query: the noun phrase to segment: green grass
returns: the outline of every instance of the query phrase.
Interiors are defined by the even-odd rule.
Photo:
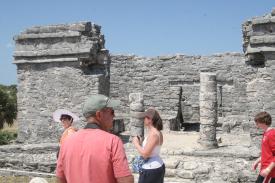
[[[17,132],[18,128],[16,121],[12,126],[7,126],[9,125],[5,124],[3,129],[0,130],[0,145],[4,145],[12,143],[15,139],[16,141],[17,136]]]
[[[17,138],[17,133],[15,132],[4,131],[0,131],[0,145],[6,145],[11,143],[11,142]]]

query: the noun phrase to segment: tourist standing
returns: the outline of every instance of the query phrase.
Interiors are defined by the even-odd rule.
[[[257,128],[260,128],[264,130],[264,132],[261,145],[261,155],[253,164],[252,169],[255,170],[259,165],[260,163],[260,172],[258,177],[256,181],[256,183],[275,183],[275,154],[275,129],[271,128],[272,119],[269,113],[265,112],[260,112],[255,116],[254,120],[256,124]]]
[[[142,171],[140,174],[139,178],[138,183],[163,183],[164,181],[165,169],[165,165],[163,161],[160,156],[160,153],[161,147],[163,143],[163,136],[161,132],[163,128],[162,120],[158,112],[154,109],[150,107],[147,111],[142,114],[142,117],[144,117],[144,125],[147,129],[148,131],[147,135],[143,141],[142,143],[140,137],[134,137],[133,139],[133,143],[139,153],[146,161],[142,166]]]
[[[78,116],[71,112],[65,109],[58,109],[53,113],[53,117],[54,121],[61,123],[64,129],[64,130],[59,141],[60,145],[64,142],[66,138],[77,131],[77,129],[76,128],[72,126],[73,121],[78,121],[80,120]],[[57,159],[59,154],[59,150],[58,148],[57,155]]]
[[[133,183],[134,181],[133,177],[129,168],[123,144],[120,138],[110,133],[109,132],[113,126],[114,111],[113,108],[119,106],[119,101],[111,99],[103,95],[98,94],[90,97],[85,103],[83,109],[83,115],[86,119],[87,123],[84,129],[80,130],[73,135],[68,137],[68,139],[61,146],[60,154],[57,163],[56,175],[60,183]]]
[[[53,113],[53,117],[54,121],[62,123],[63,129],[64,127],[64,132],[63,132],[59,142],[62,144],[66,138],[68,136],[72,134],[78,130],[76,128],[72,126],[73,121],[78,121],[80,120],[78,116],[71,112],[65,109],[58,109]]]

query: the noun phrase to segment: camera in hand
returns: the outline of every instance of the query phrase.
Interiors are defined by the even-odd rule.
[[[142,137],[139,135],[136,136],[140,142],[142,141]]]

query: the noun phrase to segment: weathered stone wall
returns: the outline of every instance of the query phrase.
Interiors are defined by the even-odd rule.
[[[152,106],[157,108],[165,119],[165,128],[170,129],[174,121],[179,122],[183,121],[183,125],[186,123],[194,123],[199,122],[199,88],[200,84],[199,75],[200,71],[216,72],[217,78],[218,116],[218,123],[223,125],[223,130],[229,132],[235,127],[242,132],[252,130],[251,136],[259,136],[254,127],[254,123],[253,118],[257,112],[266,110],[275,118],[275,105],[274,101],[275,79],[274,71],[275,67],[275,40],[274,36],[275,26],[275,8],[271,13],[261,17],[257,17],[247,21],[243,25],[243,46],[245,54],[231,53],[220,54],[209,56],[187,56],[183,55],[163,56],[151,58],[134,56],[114,55],[111,58],[112,62],[111,66],[110,95],[123,101],[121,108],[119,111],[124,118],[129,112],[129,107],[128,94],[134,92],[143,92],[145,108]],[[126,119],[126,129],[131,127]]]
[[[129,115],[129,93],[143,92],[145,108],[151,106],[156,108],[160,111],[165,123],[163,128],[178,130],[188,123],[199,123],[199,92],[200,82],[199,75],[200,71],[204,71],[216,73],[217,81],[218,123],[223,125],[223,129],[228,133],[233,127],[238,127],[242,130],[249,130],[253,122],[253,117],[257,111],[266,110],[275,116],[275,105],[272,101],[274,97],[274,55],[273,47],[275,40],[273,35],[274,23],[274,13],[247,21],[243,24],[244,46],[245,55],[238,53],[227,53],[208,56],[188,56],[184,55],[162,56],[151,58],[134,56],[114,55],[110,58],[108,52],[104,47],[104,37],[100,32],[100,26],[86,22],[71,24],[43,26],[30,28],[15,37],[16,45],[14,56],[14,62],[18,67],[18,119],[20,128],[18,142],[30,141],[29,142],[56,140],[62,128],[51,120],[51,113],[58,108],[67,108],[76,113],[81,114],[81,105],[87,96],[93,93],[102,93],[121,100],[122,104],[117,111],[117,119],[124,119],[126,130],[130,130]]]
[[[152,106],[157,108],[165,119],[165,127],[169,128],[170,119],[177,118],[182,114],[184,122],[190,123],[199,122],[198,111],[199,107],[199,94],[200,82],[199,75],[200,71],[207,71],[216,73],[218,89],[217,88],[218,102],[218,109],[219,121],[233,121],[241,125],[241,122],[247,121],[247,95],[246,90],[247,84],[259,69],[246,65],[244,55],[237,53],[226,53],[209,56],[190,56],[180,55],[161,57],[148,58],[133,56],[112,55],[111,62],[110,94],[111,96],[122,100],[122,105],[120,111],[123,113],[129,113],[129,109],[128,94],[134,92],[143,92],[144,96],[144,102],[145,108]],[[194,121],[192,118],[198,120]],[[179,112],[181,110],[184,112]]]
[[[272,12],[261,17],[256,17],[249,20],[244,23],[243,26],[244,51],[246,56],[246,63],[248,64],[248,68],[255,67],[257,72],[253,73],[250,73],[250,77],[247,86],[247,106],[248,116],[251,122],[253,121],[254,115],[260,111],[264,110],[270,113],[274,120],[275,114],[275,100],[274,102],[275,95],[274,91],[275,91],[275,49],[275,9],[273,9]],[[258,142],[255,144],[259,146],[259,144],[261,137],[261,132],[260,132],[254,128],[251,131],[252,142]]]
[[[18,80],[18,116],[17,120],[19,123],[18,142],[30,143],[49,142],[56,142],[62,130],[62,125],[52,121],[52,113],[59,108],[65,108],[77,114],[81,114],[82,104],[89,95],[96,93],[100,93],[109,95],[109,69],[110,63],[108,51],[104,49],[104,38],[100,31],[100,27],[89,22],[83,22],[81,23],[35,27],[28,29],[19,35],[15,37],[16,45],[14,56],[14,63],[17,64]],[[74,126],[80,127],[83,123],[79,122]]]

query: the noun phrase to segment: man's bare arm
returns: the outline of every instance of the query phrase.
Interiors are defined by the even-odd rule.
[[[66,179],[64,178],[57,177],[57,182],[60,183],[67,183]]]
[[[134,183],[134,177],[131,175],[129,176],[117,178],[117,183]]]

